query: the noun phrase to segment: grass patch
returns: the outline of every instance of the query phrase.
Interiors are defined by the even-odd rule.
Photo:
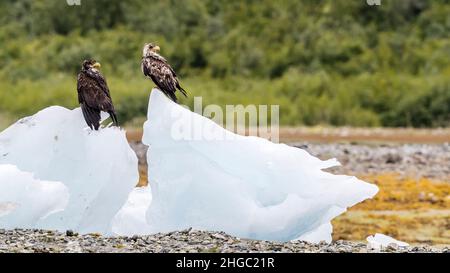
[[[334,231],[333,240],[364,240],[369,235],[376,233],[383,233],[405,241],[411,243],[444,244],[450,244],[450,184],[446,182],[433,181],[425,178],[416,179],[410,178],[402,178],[395,174],[379,174],[381,175],[363,177],[364,180],[377,184],[380,189],[379,193],[373,199],[365,201],[351,208],[345,213],[332,221]]]

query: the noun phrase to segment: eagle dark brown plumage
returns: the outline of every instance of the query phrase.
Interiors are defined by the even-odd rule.
[[[98,130],[100,126],[101,115],[101,111],[109,113],[110,116],[115,126],[118,126],[117,118],[114,107],[106,81],[102,74],[99,71],[100,64],[94,60],[85,60],[82,65],[81,71],[78,75],[77,82],[78,100],[80,104],[84,118],[88,126],[96,130]]]
[[[187,97],[187,93],[180,85],[175,72],[166,60],[166,59],[157,53],[159,50],[159,46],[149,43],[144,46],[143,52],[143,56],[141,66],[142,71],[145,76],[150,78],[156,85],[160,90],[175,102],[177,102],[177,98],[175,93],[178,89],[185,97]]]

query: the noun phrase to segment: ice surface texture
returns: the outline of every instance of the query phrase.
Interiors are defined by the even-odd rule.
[[[405,242],[399,241],[389,236],[383,234],[377,233],[374,235],[368,236],[367,239],[369,247],[375,249],[380,250],[383,248],[388,247],[391,243],[400,247],[404,247],[409,246],[409,244]]]
[[[69,110],[65,108],[55,106],[47,108],[30,117],[20,120],[0,134],[0,164],[10,164],[16,166],[19,171],[32,173],[35,180],[55,181],[55,189],[48,187],[52,182],[35,182],[31,181],[19,182],[14,179],[1,176],[0,187],[6,187],[13,191],[13,198],[21,190],[29,191],[28,184],[41,189],[42,193],[36,190],[36,195],[28,194],[35,197],[34,202],[25,198],[14,198],[11,203],[18,202],[21,209],[30,213],[29,222],[23,222],[16,227],[35,227],[64,230],[71,229],[81,232],[100,232],[106,234],[111,233],[111,222],[114,216],[126,201],[129,194],[138,181],[138,168],[137,157],[127,142],[124,131],[114,127],[104,128],[98,131],[93,131],[87,128],[80,109]],[[61,211],[53,213],[42,219],[44,210],[34,216],[35,206],[50,207],[55,202],[53,194],[64,196],[59,193],[63,191],[56,186],[62,184],[67,188],[69,196],[65,208]],[[7,216],[11,219],[6,222],[10,225],[12,220],[20,211],[12,210]],[[0,228],[5,224],[6,220],[0,222]],[[47,197],[43,192],[48,188]],[[45,183],[46,189],[41,185]],[[36,223],[35,218],[40,218]]]
[[[63,210],[67,204],[69,196],[68,189],[62,183],[53,181],[41,181],[34,178],[32,173],[25,172],[21,171],[15,166],[3,163],[0,167],[0,227],[10,229],[19,227],[24,228],[32,228],[41,220],[53,213]]]
[[[150,232],[150,228],[146,220],[146,213],[151,203],[152,195],[150,185],[145,187],[138,187],[133,190],[129,195],[128,199],[126,203],[116,215],[113,220],[112,225],[112,230],[113,234],[118,235],[126,236],[139,235],[145,235]]]
[[[208,119],[172,102],[158,90],[154,89],[151,94],[148,113],[148,120],[144,125],[143,141],[149,148],[147,157],[149,181],[153,195],[151,205],[146,214],[150,232],[165,232],[192,227],[196,229],[224,231],[233,235],[245,238],[286,241],[299,238],[314,242],[322,240],[331,241],[331,220],[351,206],[375,195],[379,189],[374,185],[366,183],[354,177],[327,173],[323,169],[338,165],[337,160],[322,161],[303,150],[283,144],[276,144],[262,138],[239,136],[224,129]],[[190,140],[184,136],[192,136]]]

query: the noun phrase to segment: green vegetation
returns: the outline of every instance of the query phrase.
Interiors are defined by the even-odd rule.
[[[280,104],[280,120],[283,125],[319,124],[363,126],[400,126],[433,127],[450,125],[450,0],[398,0],[382,1],[382,6],[368,6],[365,0],[291,0],[273,1],[269,0],[225,1],[208,0],[160,1],[135,0],[123,1],[98,0],[94,1],[81,0],[81,6],[69,6],[65,1],[43,0],[2,0],[0,6],[0,128],[19,117],[31,114],[44,107],[56,104],[68,107],[77,107],[76,76],[83,59],[91,57],[103,63],[102,70],[107,79],[122,123],[145,116],[149,91],[154,85],[142,76],[140,69],[141,49],[145,42],[155,41],[161,46],[162,52],[178,72],[185,87],[191,95],[188,99],[182,98],[181,102],[192,106],[194,95],[202,96],[205,104]]]

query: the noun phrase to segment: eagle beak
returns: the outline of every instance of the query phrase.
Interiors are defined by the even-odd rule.
[[[98,69],[102,66],[101,65],[99,62],[95,62],[97,63],[94,63],[93,67],[97,69]]]
[[[159,46],[155,46],[153,49],[155,50],[153,51],[159,52],[160,51],[160,47]]]

